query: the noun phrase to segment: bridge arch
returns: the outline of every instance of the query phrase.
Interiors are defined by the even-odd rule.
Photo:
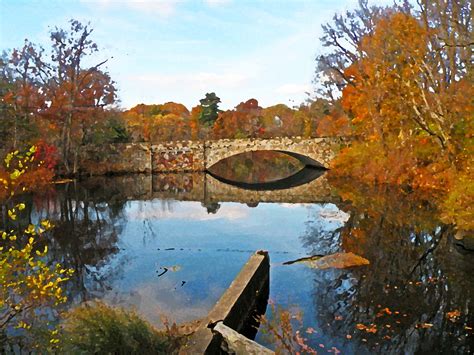
[[[207,141],[205,145],[205,171],[220,161],[235,155],[248,152],[259,151],[277,151],[293,157],[297,159],[307,166],[329,168],[329,163],[334,158],[335,153],[332,148],[333,139],[324,138],[316,138],[306,139],[299,137],[268,139],[224,139],[213,141]]]

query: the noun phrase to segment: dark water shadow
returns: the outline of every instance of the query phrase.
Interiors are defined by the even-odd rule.
[[[288,151],[278,150],[276,152],[289,156],[296,159],[307,167],[309,167],[325,169],[323,165],[319,162],[307,156],[297,153],[292,152]]]
[[[324,168],[312,166],[306,166],[293,175],[275,181],[265,182],[249,183],[236,181],[219,176],[210,171],[207,171],[208,174],[223,183],[244,189],[256,191],[263,191],[278,190],[289,189],[306,184],[322,176],[327,171]]]

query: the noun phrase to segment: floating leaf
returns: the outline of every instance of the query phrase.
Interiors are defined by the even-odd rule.
[[[170,266],[169,269],[170,271],[175,272],[179,271],[181,270],[181,266],[179,265],[172,265],[174,266]]]

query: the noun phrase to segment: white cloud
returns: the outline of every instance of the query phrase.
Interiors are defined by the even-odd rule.
[[[156,14],[162,17],[169,17],[175,14],[178,1],[174,0],[133,0],[129,2],[129,6],[134,9],[145,12],[150,13]]]
[[[204,1],[208,6],[212,7],[216,7],[230,4],[233,1],[231,0],[204,0]]]
[[[341,210],[335,210],[337,211],[331,210],[323,210],[319,212],[319,216],[324,219],[328,221],[335,221],[339,222],[344,223],[348,221],[351,215]]]
[[[304,207],[310,207],[311,205],[312,204],[300,203],[279,203],[278,205],[281,207],[289,209],[296,209]]]
[[[108,9],[113,7],[118,8],[128,7],[130,9],[150,14],[151,15],[157,15],[161,17],[166,18],[170,17],[176,13],[176,9],[179,2],[178,0],[81,0],[81,2],[86,4],[92,7],[97,8],[104,10]]]
[[[224,291],[222,288],[214,284],[206,285],[206,297],[197,299],[192,297],[186,287],[181,286],[182,283],[169,278],[163,277],[157,282],[155,278],[151,280],[135,284],[133,279],[131,288],[124,288],[122,284],[116,286],[105,295],[104,300],[111,305],[134,309],[149,322],[158,327],[163,327],[165,318],[170,324],[187,322],[204,317],[209,311],[212,306]],[[192,276],[188,282],[197,282]]]

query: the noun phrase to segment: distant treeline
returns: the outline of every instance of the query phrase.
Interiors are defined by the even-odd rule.
[[[190,111],[182,104],[171,102],[159,105],[149,105],[141,104],[121,113],[123,123],[130,140],[136,142],[155,142],[177,140],[217,139],[222,138],[267,138],[285,136],[300,136],[309,137],[344,133],[344,130],[332,128],[330,120],[331,106],[328,101],[322,99],[303,104],[297,108],[291,108],[283,104],[279,104],[265,108],[260,107],[256,99],[250,99],[237,105],[234,109],[223,111],[219,109],[218,104],[221,100],[213,93],[207,93],[205,99],[201,100],[201,104],[194,107]],[[214,103],[209,103],[209,97],[213,97]]]

